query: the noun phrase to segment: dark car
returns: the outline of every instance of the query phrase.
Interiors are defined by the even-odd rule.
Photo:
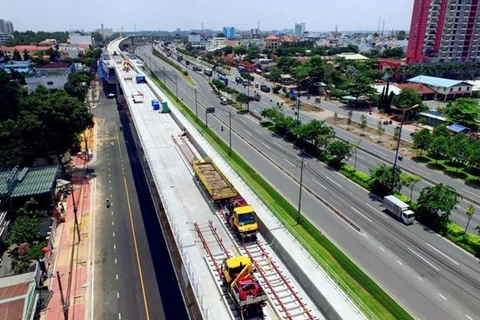
[[[267,92],[267,93],[271,91],[270,87],[269,87],[266,85],[262,84],[260,87],[260,90],[263,92]]]

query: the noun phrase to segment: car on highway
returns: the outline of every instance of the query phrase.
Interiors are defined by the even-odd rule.
[[[220,104],[223,105],[228,105],[228,102],[226,98],[225,97],[221,97],[220,100]]]
[[[108,99],[113,99],[117,96],[113,93],[109,93],[107,96]]]
[[[266,92],[266,93],[270,92],[271,88],[264,84],[263,83],[260,87],[260,89],[262,92]]]

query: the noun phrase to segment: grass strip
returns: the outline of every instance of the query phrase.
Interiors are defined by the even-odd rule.
[[[201,122],[195,120],[195,115],[183,102],[175,100],[175,95],[152,73],[152,78],[155,82],[171,100],[175,101],[180,110],[204,135],[209,142],[245,181],[279,220],[304,247],[326,272],[338,283],[341,288],[363,312],[369,319],[412,319],[414,318],[392,298],[374,281],[312,224],[309,220],[301,219],[300,224],[296,224],[296,208],[279,193],[239,156],[234,151],[229,155],[229,146],[218,138],[215,133]]]
[[[152,49],[152,52],[154,55],[170,65],[171,66],[176,69],[181,73],[183,77],[187,82],[193,86],[197,85],[196,84],[193,80],[188,74],[188,72],[184,70],[179,66],[166,57],[157,50],[156,49]]]

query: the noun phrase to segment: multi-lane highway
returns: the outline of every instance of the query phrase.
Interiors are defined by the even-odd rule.
[[[383,148],[348,131],[340,128],[335,128],[337,137],[346,141],[356,144],[361,141],[360,145],[355,155],[348,159],[347,163],[366,173],[383,163],[391,164],[396,155],[393,151]],[[408,158],[402,160],[397,162],[400,167],[408,169],[409,172],[425,177],[430,181],[423,180],[415,184],[413,190],[412,197],[415,201],[423,188],[434,185],[431,181],[453,186],[461,194],[476,201],[480,202],[480,193],[473,187],[464,184],[460,180],[451,178],[438,171],[433,170]],[[205,77],[189,68],[190,76],[196,79],[197,101],[203,106],[208,106],[210,105],[219,106],[219,100],[214,98],[205,96],[204,92],[209,92],[211,89]],[[276,105],[277,99],[273,94],[267,94],[260,92],[262,99],[258,102],[255,101],[250,103],[250,110],[259,114],[262,109]],[[468,218],[465,213],[470,202],[461,198],[458,206],[452,213],[450,218],[461,226],[466,226]],[[317,112],[306,112],[300,111],[300,120],[306,122],[316,119],[322,120],[322,114]],[[242,85],[237,85],[234,80],[235,76],[239,75],[237,71],[232,70],[229,80],[229,86],[233,87],[241,92],[247,93],[247,89]],[[480,215],[474,215],[470,222],[468,232],[476,233],[475,227],[480,224]],[[344,110],[328,102],[322,101],[322,107],[337,111]],[[284,108],[285,113],[291,116],[295,116],[295,111],[290,108]],[[194,89],[189,86],[182,88],[194,96]],[[410,188],[403,187],[403,193],[410,196]],[[411,139],[408,134],[402,135],[405,139]],[[252,95],[255,89],[250,88],[250,95]],[[169,80],[160,73],[162,81],[164,79]],[[480,212],[480,207],[476,206],[476,212]]]
[[[99,105],[93,110],[97,121],[97,137],[98,147],[97,160],[92,166],[96,178],[95,203],[96,217],[94,223],[95,236],[93,245],[92,294],[93,305],[89,319],[187,319],[185,309],[148,189],[124,111],[118,111],[116,100],[106,98],[101,91]],[[110,208],[106,208],[106,198],[111,202]],[[123,131],[118,130],[123,123]]]
[[[304,177],[304,183],[312,193],[307,192],[302,201],[302,212],[307,216],[365,270],[370,274],[417,317],[432,319],[473,319],[480,311],[479,304],[480,290],[478,261],[441,238],[418,225],[406,226],[384,214],[381,205],[366,192],[316,160],[310,159]],[[300,169],[298,161],[300,151],[262,127],[251,117],[234,114],[232,118],[233,135],[232,140],[233,148],[275,187],[294,203],[298,201],[298,182],[285,175],[284,170],[298,178]],[[196,82],[198,114],[201,119],[205,119],[204,106],[216,106],[215,116],[209,115],[209,125],[228,143],[228,112],[232,108],[220,105],[218,98],[213,94],[205,78],[200,74],[190,71],[190,75]],[[145,57],[146,65],[155,69],[160,79],[164,79],[163,68],[167,85],[175,92],[175,85],[169,78],[175,80],[175,74],[178,80],[177,89],[179,97],[195,112],[195,89],[185,82],[179,74],[165,63],[151,55],[151,48],[140,48],[138,54]],[[354,230],[321,204],[318,198],[328,202],[354,222],[362,229],[360,233]],[[272,106],[268,100],[263,99],[259,102],[252,102],[251,108]],[[219,129],[222,125],[226,128],[223,132]]]

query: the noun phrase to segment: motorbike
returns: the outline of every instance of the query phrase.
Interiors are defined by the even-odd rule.
[[[110,206],[111,204],[109,200],[106,200],[106,207],[109,208],[110,208]]]

